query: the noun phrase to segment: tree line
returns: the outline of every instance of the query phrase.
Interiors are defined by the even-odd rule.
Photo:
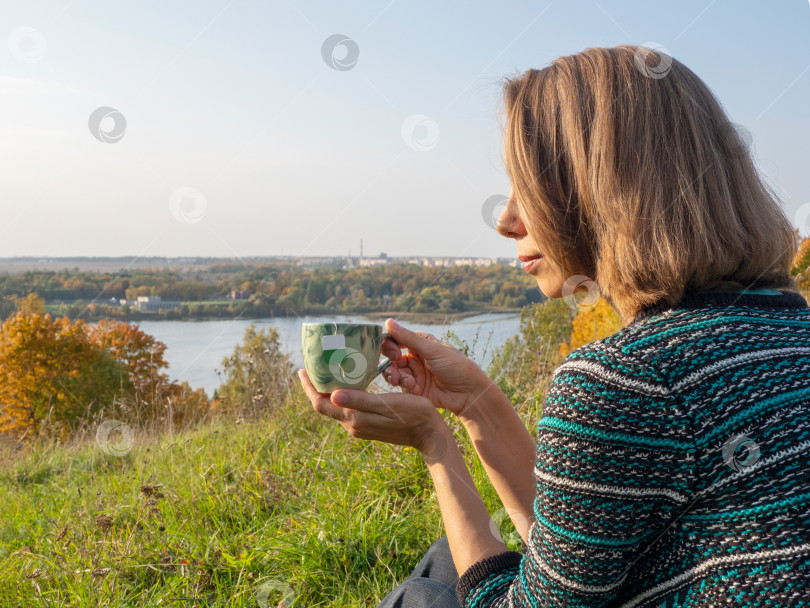
[[[97,416],[108,418],[121,416],[136,424],[170,415],[176,423],[193,414],[208,410],[210,402],[203,389],[193,389],[185,382],[173,382],[163,370],[169,366],[163,357],[167,346],[140,330],[137,326],[106,318],[92,325],[80,319],[56,318],[44,312],[44,300],[33,293],[18,302],[18,311],[0,324],[0,433],[18,437],[38,434],[46,425],[49,433],[57,437],[68,437],[81,424],[90,422]]]
[[[291,264],[253,266],[233,264],[212,266],[207,271],[149,270],[125,271],[116,274],[72,271],[30,271],[14,275],[0,275],[0,319],[16,312],[18,300],[32,293],[44,299],[54,315],[92,320],[107,317],[135,320],[142,318],[260,317],[299,314],[360,313],[392,310],[399,312],[455,312],[519,308],[545,299],[534,279],[516,267],[501,265],[487,266],[422,267],[415,264],[392,263],[375,267],[302,269]],[[112,306],[107,300],[135,299],[140,296],[155,296],[182,302],[180,308],[154,313],[140,313],[130,306]],[[222,302],[236,291],[237,298]]]
[[[178,423],[214,412],[232,410],[244,413],[273,409],[292,387],[292,365],[280,348],[277,331],[257,332],[252,325],[232,355],[223,359],[224,380],[211,399],[201,390],[169,379],[166,374],[165,345],[139,330],[138,326],[110,318],[91,324],[82,319],[58,318],[45,312],[45,299],[33,293],[21,298],[11,294],[16,307],[0,326],[0,437],[35,435],[45,426],[58,435],[69,435],[77,426],[96,416],[115,417],[137,424],[167,417]],[[526,284],[531,277],[515,277],[509,268],[495,267],[424,268],[403,266],[340,270],[301,271],[290,268],[231,270],[249,290],[254,288],[278,307],[357,306],[374,308],[386,294],[399,307],[416,309],[420,306],[448,308],[483,302],[513,306],[528,298]],[[517,407],[537,407],[550,374],[573,349],[616,332],[622,325],[617,313],[602,299],[590,306],[574,305],[564,298],[533,302],[522,308],[519,333],[508,340],[495,355],[487,371]],[[791,271],[804,298],[810,297],[810,238],[802,241]],[[468,355],[467,346],[449,337],[449,341]]]

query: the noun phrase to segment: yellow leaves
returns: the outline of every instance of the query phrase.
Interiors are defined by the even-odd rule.
[[[31,293],[24,298],[18,301],[17,306],[17,311],[29,314],[36,314],[45,315],[45,300],[37,295],[36,293]]]
[[[10,431],[19,434],[30,430],[37,431],[40,421],[49,415],[53,424],[68,427],[103,407],[110,408],[121,398],[132,399],[148,396],[156,402],[158,396],[172,400],[174,416],[177,422],[188,411],[207,407],[207,398],[201,389],[194,391],[185,383],[181,385],[169,381],[168,376],[159,370],[168,366],[162,356],[166,346],[133,326],[121,322],[105,320],[92,327],[81,320],[73,321],[65,317],[53,319],[51,315],[28,311],[21,311],[0,325],[0,425],[0,432]],[[163,403],[153,403],[153,411],[163,412]]]
[[[593,306],[581,308],[572,321],[572,333],[569,342],[563,341],[560,347],[560,353],[564,358],[573,350],[584,345],[609,336],[622,328],[622,321],[618,314],[603,298],[599,298]]]
[[[165,384],[168,380],[167,375],[159,373],[159,369],[167,367],[164,357],[166,345],[140,330],[137,326],[109,319],[101,319],[88,333],[90,340],[113,355],[126,369],[130,379],[138,393],[146,395],[154,393],[158,385]]]
[[[800,288],[806,290],[810,290],[810,237],[802,239],[792,265],[791,274],[797,277],[797,282]]]

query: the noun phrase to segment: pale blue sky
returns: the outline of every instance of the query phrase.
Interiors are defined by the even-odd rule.
[[[501,78],[591,46],[657,42],[695,71],[717,94],[733,119],[752,133],[754,155],[762,172],[784,200],[786,213],[796,222],[807,217],[810,199],[810,2],[806,0],[585,1],[491,2],[218,0],[113,2],[60,0],[0,3],[0,256],[156,255],[177,256],[330,255],[357,255],[362,237],[365,255],[515,256],[515,242],[499,237],[482,219],[481,208],[488,197],[510,191],[503,166],[498,116]],[[116,143],[102,143],[91,134],[88,119],[99,106],[113,107],[126,119],[126,131]],[[360,58],[350,70],[333,70],[321,56],[322,43],[335,33],[355,40]],[[414,114],[433,120],[413,133],[427,150],[411,148],[403,136],[403,125]],[[102,133],[117,124],[110,117],[101,124]]]

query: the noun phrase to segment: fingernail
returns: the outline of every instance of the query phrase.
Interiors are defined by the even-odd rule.
[[[391,319],[390,325],[394,328],[397,329],[401,329],[401,327],[395,320]]]
[[[349,400],[348,394],[341,392],[333,395],[333,402],[339,405],[345,405]]]

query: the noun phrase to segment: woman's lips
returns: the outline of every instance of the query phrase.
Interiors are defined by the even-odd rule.
[[[534,267],[543,257],[541,254],[540,256],[536,256],[529,258],[523,258],[524,264],[524,271],[529,274]]]

